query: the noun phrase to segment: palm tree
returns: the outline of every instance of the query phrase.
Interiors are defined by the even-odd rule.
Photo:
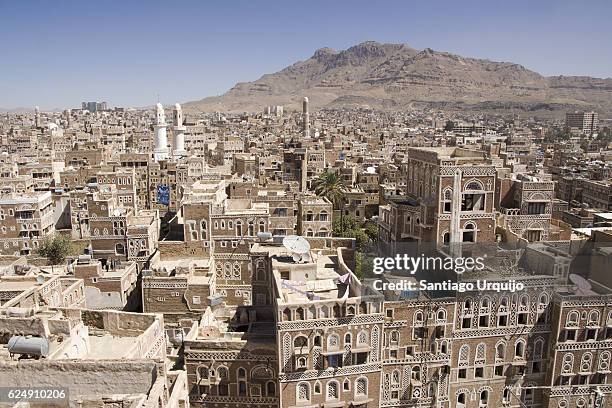
[[[347,189],[345,181],[339,174],[327,170],[315,178],[312,183],[313,188],[316,194],[319,196],[327,198],[333,205],[333,209],[339,209],[341,218],[341,229],[344,230],[343,220],[342,201],[343,203],[344,194]]]

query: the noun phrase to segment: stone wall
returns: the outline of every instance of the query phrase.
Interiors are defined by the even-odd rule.
[[[157,367],[154,362],[146,360],[120,361],[72,361],[23,360],[19,361],[0,361],[0,387],[68,387],[71,400],[79,396],[97,396],[105,394],[147,394],[157,378]]]

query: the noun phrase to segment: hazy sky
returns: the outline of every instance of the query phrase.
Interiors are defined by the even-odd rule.
[[[85,100],[106,100],[112,106],[142,106],[154,104],[158,95],[164,104],[194,100],[223,93],[237,82],[253,80],[311,56],[316,49],[326,46],[342,50],[365,40],[401,43],[420,49],[427,47],[468,56],[515,62],[546,75],[564,74],[612,77],[612,1],[547,1],[541,0],[519,1],[439,1],[305,0],[300,2],[267,0],[223,1],[111,1],[54,1],[0,0],[0,108],[40,106],[44,109],[75,107]]]

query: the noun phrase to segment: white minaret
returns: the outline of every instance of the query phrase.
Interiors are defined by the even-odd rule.
[[[41,126],[41,121],[40,110],[38,106],[35,106],[34,112],[35,122],[35,126],[36,128],[40,128]]]
[[[155,135],[155,142],[154,159],[156,162],[162,160],[167,160],[168,158],[167,136],[166,131],[166,126],[165,115],[163,107],[161,103],[156,103],[156,112]]]
[[[309,138],[310,136],[310,130],[309,109],[309,101],[308,97],[304,97],[303,100],[303,137],[305,138]]]
[[[71,126],[71,109],[68,109],[64,110],[64,115],[66,123],[66,128],[70,128]]]
[[[176,103],[173,112],[173,131],[174,135],[173,146],[173,157],[182,157],[187,155],[187,154],[184,148],[184,133],[186,129],[183,123],[183,117],[182,110],[180,104]]]

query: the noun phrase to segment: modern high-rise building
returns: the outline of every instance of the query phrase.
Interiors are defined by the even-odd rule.
[[[86,110],[92,113],[94,113],[100,111],[105,111],[108,109],[107,104],[107,102],[82,102],[81,107],[82,105],[82,110]]]
[[[581,112],[577,111],[575,112],[570,112],[566,113],[566,127],[572,128],[576,128],[580,129],[584,133],[590,134],[597,131],[598,125],[598,113],[593,111],[589,112]]]

